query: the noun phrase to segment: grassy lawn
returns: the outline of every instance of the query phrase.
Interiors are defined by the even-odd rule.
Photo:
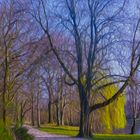
[[[54,124],[47,124],[49,125],[45,125],[41,126],[40,130],[43,131],[53,134],[61,135],[65,135],[74,137],[74,136],[78,135],[78,133],[79,127],[67,126],[57,126]]]
[[[44,125],[39,129],[42,131],[44,131],[52,134],[63,135],[71,136],[73,137],[78,135],[78,131],[79,129],[78,127],[68,126],[57,126],[54,124],[50,124],[48,125]],[[93,136],[93,140],[140,140],[140,135],[127,135],[115,134],[117,135],[113,134],[115,135],[107,134],[96,134],[94,135]]]
[[[116,135],[114,135],[104,134],[106,135],[102,134],[97,134],[93,136],[93,140],[140,140],[140,135],[118,135],[120,134]]]

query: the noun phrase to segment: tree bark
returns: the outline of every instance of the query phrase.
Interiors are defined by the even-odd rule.
[[[82,137],[90,137],[92,135],[91,132],[89,120],[90,115],[89,110],[87,106],[83,104],[82,106],[81,104],[80,118],[80,126],[79,135],[77,136]],[[81,103],[82,105],[82,102]]]
[[[80,97],[80,109],[81,107],[80,114],[80,127],[78,136],[81,137],[89,137],[91,136],[91,132],[89,120],[90,113],[88,101],[86,94],[84,90],[84,87],[82,86],[81,85],[79,89]]]
[[[3,118],[3,122],[5,126],[6,122],[6,96],[7,88],[8,74],[8,69],[9,71],[8,66],[8,49],[6,45],[5,50],[5,68],[4,79],[4,83],[2,84],[4,84],[2,97],[3,105],[2,103],[2,107],[3,117],[2,115]]]
[[[52,113],[51,115],[52,111],[51,113],[52,107],[52,105],[50,100],[49,99],[48,108],[48,123],[52,123]]]
[[[23,124],[23,107],[21,102],[20,109],[20,126],[24,125]]]
[[[3,122],[5,125],[6,121],[6,113],[5,100],[5,93],[3,93],[3,103],[2,108],[3,114],[2,118],[3,116]]]
[[[50,79],[50,87],[45,80],[44,80],[46,84],[46,86],[48,90],[49,96],[48,109],[48,123],[52,123],[53,121],[52,114],[52,110],[51,112],[52,108],[52,97],[53,93],[52,84],[52,79]]]
[[[56,117],[57,121],[57,124],[59,127],[60,123],[60,116],[59,107],[60,106],[56,105],[56,113],[57,119]]]
[[[34,109],[33,100],[32,98],[31,109],[31,118],[32,126],[34,126]]]
[[[136,120],[134,117],[133,120],[131,129],[131,133],[129,134],[135,134],[135,130]]]
[[[38,129],[40,126],[40,110],[39,97],[39,93],[38,91],[37,98],[37,125]]]
[[[63,108],[60,112],[60,125],[64,125],[63,116]]]

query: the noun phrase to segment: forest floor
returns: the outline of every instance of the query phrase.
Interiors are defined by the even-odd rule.
[[[52,134],[45,132],[43,132],[37,129],[27,125],[24,125],[24,128],[25,126],[28,130],[28,133],[32,135],[35,139],[33,140],[86,140],[81,138],[76,138],[68,136],[58,135]]]

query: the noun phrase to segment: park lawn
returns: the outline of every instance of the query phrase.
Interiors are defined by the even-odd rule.
[[[39,128],[39,130],[47,132],[52,134],[63,135],[74,137],[78,135],[78,133],[79,127],[71,126],[58,126],[54,124],[46,124],[48,125],[44,125]]]
[[[96,134],[94,135],[93,136],[93,140],[140,140],[140,135],[128,135],[126,134],[127,135],[115,134],[117,135],[113,134],[115,135],[111,134],[113,135],[109,134]]]
[[[79,127],[69,126],[58,126],[54,124],[49,124],[41,126],[40,130],[46,132],[53,134],[61,135],[65,135],[73,137],[77,136],[78,134]],[[129,135],[125,134],[127,135],[123,134],[94,134],[93,136],[93,140],[140,140],[140,135]]]

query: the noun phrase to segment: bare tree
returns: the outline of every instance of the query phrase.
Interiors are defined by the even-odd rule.
[[[107,0],[95,1],[90,0],[86,1],[68,0],[64,0],[63,3],[58,2],[58,5],[54,8],[58,7],[58,11],[53,14],[50,9],[46,5],[44,0],[39,0],[38,2],[37,9],[33,9],[32,15],[39,24],[42,29],[46,35],[48,39],[48,43],[57,59],[64,71],[68,76],[71,80],[71,83],[66,82],[70,85],[76,85],[79,91],[80,103],[81,110],[80,115],[80,124],[79,137],[87,136],[91,135],[90,125],[89,120],[90,114],[95,110],[99,109],[108,105],[121,95],[127,86],[131,78],[137,70],[140,64],[139,43],[136,43],[136,37],[139,30],[139,18],[134,32],[132,41],[129,41],[132,49],[131,58],[131,65],[127,74],[128,75],[123,76],[119,74],[114,74],[110,73],[110,67],[114,61],[111,61],[112,57],[110,57],[111,51],[111,47],[123,41],[119,38],[120,34],[119,28],[121,21],[120,16],[124,8],[125,1],[119,1],[117,7],[113,3],[114,1]],[[63,31],[64,27],[71,34],[72,46],[74,52],[73,56],[75,56],[75,66],[77,67],[76,74],[71,72],[68,65],[66,65],[58,51],[59,44],[54,43],[54,37],[52,32],[60,27]],[[102,101],[102,102],[95,104],[90,104],[90,97],[92,89],[96,93],[97,91],[114,84],[118,84],[121,83],[120,89],[110,98]],[[99,82],[108,77],[114,80],[104,85],[99,85]],[[59,23],[53,18],[55,20],[52,20],[53,15],[59,22],[60,26],[56,23]],[[110,8],[112,9],[112,13],[109,12]],[[50,22],[54,23],[51,27]],[[61,13],[67,13],[64,15]],[[68,35],[65,32],[64,35]],[[114,8],[111,7],[114,6]]]

